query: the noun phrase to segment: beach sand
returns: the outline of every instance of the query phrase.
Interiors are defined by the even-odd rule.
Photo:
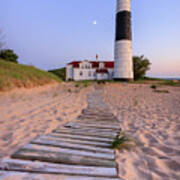
[[[159,87],[158,89],[170,91],[167,93],[156,93],[149,85],[131,84],[121,83],[123,84],[109,84],[104,86],[104,90],[102,94],[104,100],[109,106],[114,114],[118,117],[122,130],[125,131],[127,135],[136,142],[136,146],[128,150],[117,150],[116,153],[119,175],[126,180],[180,180],[180,87]]]
[[[121,128],[130,138],[136,142],[136,146],[128,150],[116,150],[116,158],[118,165],[118,172],[120,177],[126,180],[180,180],[180,87],[171,87],[169,86],[157,87],[161,90],[168,90],[170,93],[158,93],[150,88],[151,84],[138,84],[116,83],[107,83],[104,85],[100,85],[102,98],[109,107],[112,113],[118,118]],[[76,118],[87,105],[87,95],[93,92],[94,88],[93,85],[86,88],[82,87],[75,87],[75,83],[62,83],[26,90],[28,89],[14,90],[15,91],[0,94],[0,159],[11,154],[37,136],[43,134],[49,133],[59,125],[69,121],[74,121]]]
[[[91,91],[91,87],[85,88],[75,88],[74,83],[62,83],[60,84],[56,84],[44,86],[36,88],[28,89],[17,89],[10,92],[6,92],[0,93],[0,161],[3,157],[8,156],[37,136],[51,132],[54,129],[59,125],[67,122],[75,120],[75,119],[87,105],[86,98],[87,94]]]

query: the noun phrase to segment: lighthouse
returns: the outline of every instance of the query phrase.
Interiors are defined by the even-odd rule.
[[[115,61],[114,66],[114,80],[127,81],[132,81],[134,78],[133,69],[132,50],[132,41],[131,22],[131,0],[117,0],[116,20],[116,25],[115,44],[114,57]]]

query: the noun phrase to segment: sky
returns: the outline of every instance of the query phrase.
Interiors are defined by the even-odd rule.
[[[115,21],[116,0],[25,0],[1,0],[0,23],[0,28],[5,35],[6,47],[14,50],[19,56],[19,62],[24,64],[33,65],[39,68],[46,70],[62,67],[67,63],[74,60],[95,60],[96,54],[99,54],[99,60],[113,60],[114,56]],[[149,76],[180,77],[180,0],[132,0],[132,22],[133,44],[133,55],[143,55],[149,59],[152,64],[151,69],[148,73]]]

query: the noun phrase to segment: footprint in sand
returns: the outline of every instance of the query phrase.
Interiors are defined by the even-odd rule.
[[[57,117],[56,120],[58,121],[62,121],[62,118],[61,117]]]

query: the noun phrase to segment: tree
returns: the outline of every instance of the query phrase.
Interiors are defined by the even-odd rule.
[[[66,80],[66,68],[62,68],[58,69],[50,70],[48,71],[56,75],[62,79],[62,80]]]
[[[14,50],[6,49],[5,50],[1,50],[0,53],[0,58],[1,58],[6,61],[15,62],[13,63],[18,63],[18,60],[17,62],[18,56],[12,51]]]
[[[144,78],[147,71],[150,70],[150,66],[151,64],[149,60],[142,55],[140,56],[135,56],[133,57],[134,73],[134,79],[136,80]]]

